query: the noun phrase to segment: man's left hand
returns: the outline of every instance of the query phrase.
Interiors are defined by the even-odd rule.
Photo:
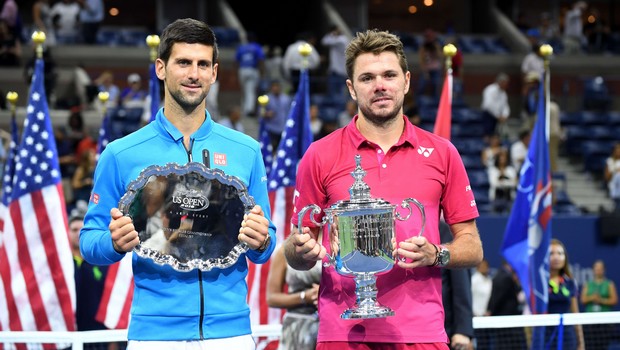
[[[251,249],[255,250],[261,247],[266,240],[269,233],[269,222],[265,216],[262,209],[259,205],[255,205],[249,213],[244,215],[244,219],[241,224],[238,237],[239,241],[247,243]]]

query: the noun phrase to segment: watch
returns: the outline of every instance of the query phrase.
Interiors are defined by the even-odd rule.
[[[257,252],[262,253],[267,249],[270,243],[271,237],[268,233],[264,241],[259,248],[256,249]]]
[[[437,250],[436,260],[435,261],[433,265],[434,266],[443,267],[447,266],[450,260],[450,252],[447,247],[446,247],[442,245],[438,245],[440,246],[435,246]]]

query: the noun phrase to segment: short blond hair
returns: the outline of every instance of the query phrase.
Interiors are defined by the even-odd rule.
[[[349,79],[353,79],[353,70],[357,57],[365,53],[372,53],[377,55],[383,52],[388,51],[395,53],[398,57],[401,68],[404,74],[408,71],[408,65],[404,50],[403,45],[399,37],[387,31],[380,31],[376,29],[372,29],[364,32],[358,32],[351,42],[350,42],[345,51],[346,69]]]

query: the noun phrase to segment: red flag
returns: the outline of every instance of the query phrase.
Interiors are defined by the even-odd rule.
[[[69,241],[67,217],[56,146],[45,94],[43,60],[37,59],[30,92],[23,135],[14,160],[14,173],[12,181],[5,183],[3,201],[5,205],[4,224],[0,241],[0,274],[3,290],[0,294],[0,320],[3,329],[14,331],[75,331],[75,289],[73,260]],[[54,344],[47,344],[44,348],[54,348]]]
[[[452,94],[452,70],[448,69],[443,86],[438,109],[437,114],[436,120],[433,132],[435,134],[443,137],[450,140],[451,136],[451,116]]]
[[[134,286],[133,280],[132,263],[132,259],[133,253],[127,253],[122,260],[110,266],[108,270],[100,303],[96,317],[96,320],[102,323],[107,327],[111,329],[127,329],[129,324],[131,303],[132,303]]]

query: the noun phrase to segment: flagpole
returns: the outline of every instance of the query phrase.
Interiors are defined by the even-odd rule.
[[[451,44],[448,44],[443,47],[443,52],[446,59],[445,61],[446,71],[447,74],[452,74],[452,59],[456,54],[458,50],[455,45]]]
[[[553,50],[552,46],[548,44],[543,44],[539,50],[540,54],[543,58],[544,62],[545,77],[544,81],[545,101],[545,105],[546,131],[545,135],[547,142],[549,142],[550,134],[550,71],[550,58],[553,54]]]
[[[13,91],[9,91],[6,96],[7,103],[8,101],[10,105],[10,108],[11,118],[14,119],[16,118],[16,106],[18,98],[18,93]]]

